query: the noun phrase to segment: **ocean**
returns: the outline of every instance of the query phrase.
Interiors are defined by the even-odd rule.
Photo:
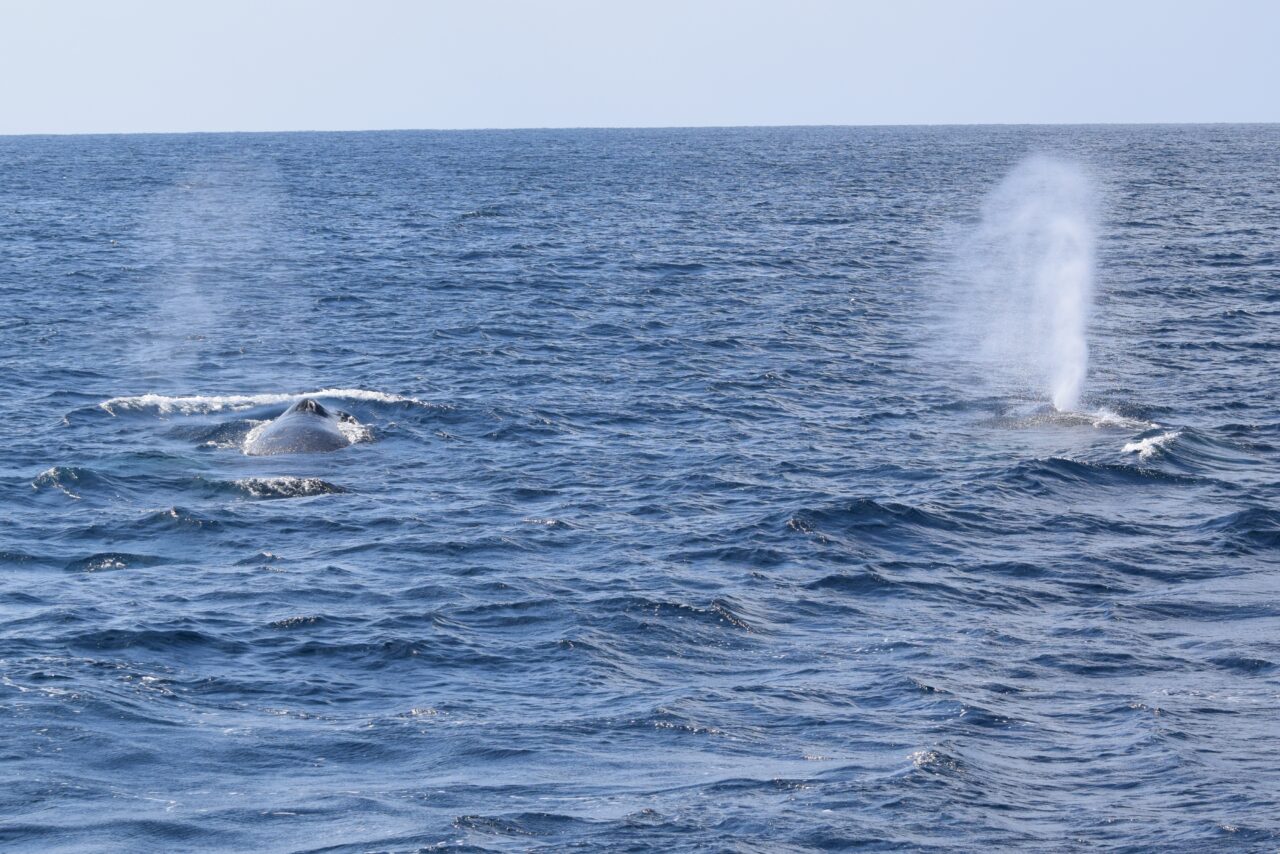
[[[0,405],[6,443],[0,469],[0,840],[9,851],[1133,851],[1276,850],[1280,839],[1280,125],[686,129],[0,137]],[[348,415],[350,445],[328,453],[246,455],[245,436],[305,396]]]

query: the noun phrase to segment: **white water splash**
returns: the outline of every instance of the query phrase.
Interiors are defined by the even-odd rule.
[[[246,478],[235,480],[235,485],[253,498],[282,498],[305,497],[348,492],[346,489],[318,478],[282,476],[269,478]]]
[[[148,394],[112,398],[99,404],[102,409],[114,415],[121,410],[138,410],[153,409],[162,414],[177,412],[183,414],[203,414],[231,410],[239,410],[272,404],[289,403],[305,397],[343,399],[391,403],[409,403],[428,405],[423,402],[411,397],[370,390],[346,388],[327,388],[308,392],[272,393],[241,395],[212,395],[170,396],[155,394]]]
[[[1087,323],[1092,299],[1095,245],[1092,185],[1082,169],[1072,163],[1038,155],[1018,164],[984,202],[981,223],[961,251],[961,278],[967,305],[961,306],[984,363],[991,372],[1048,396],[1058,411],[1074,411],[1079,404],[1088,369]]]
[[[1140,460],[1147,460],[1175,440],[1181,435],[1180,431],[1167,431],[1160,435],[1141,439],[1136,441],[1127,443],[1122,449],[1122,453],[1136,453]]]

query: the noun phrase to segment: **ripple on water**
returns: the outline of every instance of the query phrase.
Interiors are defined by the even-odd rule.
[[[1280,195],[1280,129],[1271,126],[795,128],[45,137],[0,137],[0,317],[6,445],[0,491],[0,839],[15,850],[845,851],[1275,850],[1280,844],[1276,731],[1280,465],[1274,370]],[[942,317],[975,301],[956,288],[955,236],[983,216],[983,197],[1027,150],[1051,150],[1094,169],[1102,231],[1081,411],[1061,413],[1018,370],[955,344]],[[246,435],[305,395],[350,415],[358,444],[328,454],[242,455]]]

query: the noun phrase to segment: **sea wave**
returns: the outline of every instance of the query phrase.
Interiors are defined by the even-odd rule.
[[[154,411],[160,414],[201,414],[250,409],[256,407],[287,403],[306,397],[364,401],[383,403],[405,403],[429,405],[422,401],[408,396],[372,390],[351,388],[326,388],[313,391],[273,393],[213,395],[170,396],[151,393],[133,396],[113,397],[97,405],[114,416],[123,411]]]
[[[306,497],[321,495],[345,493],[347,489],[319,478],[282,476],[266,478],[245,478],[234,481],[235,486],[244,493],[253,498],[268,499]]]
[[[1274,849],[1280,773],[1269,755],[1280,657],[1268,628],[1280,611],[1280,423],[1269,373],[1280,288],[1267,288],[1280,235],[1280,128],[793,129],[0,139],[0,231],[39,251],[9,253],[0,268],[6,450],[0,492],[0,736],[9,848],[357,850],[1001,850]],[[1101,254],[1084,402],[1064,414],[1012,369],[983,371],[984,349],[948,353],[934,281],[999,165],[1046,145],[1099,165],[1112,224]],[[323,454],[243,456],[243,436],[306,394],[370,427],[374,442]],[[1156,172],[1184,186],[1176,195],[1137,192]],[[1255,259],[1204,276],[1208,253]],[[1043,336],[1035,324],[996,332]]]
[[[1122,447],[1122,453],[1136,453],[1140,460],[1147,460],[1154,456],[1181,436],[1181,431],[1171,430],[1156,436],[1151,436],[1127,443]]]

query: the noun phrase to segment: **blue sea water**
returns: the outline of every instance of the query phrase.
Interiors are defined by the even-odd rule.
[[[0,843],[12,851],[366,851],[1275,850],[1280,838],[1280,126],[544,131],[0,138],[0,417]],[[948,352],[946,316],[967,299],[954,283],[956,246],[1004,175],[1035,151],[1081,163],[1096,188],[1098,246],[1088,379],[1078,413],[1058,414],[998,365]],[[244,435],[305,393],[356,417],[358,442],[334,453],[257,457],[242,453]]]

